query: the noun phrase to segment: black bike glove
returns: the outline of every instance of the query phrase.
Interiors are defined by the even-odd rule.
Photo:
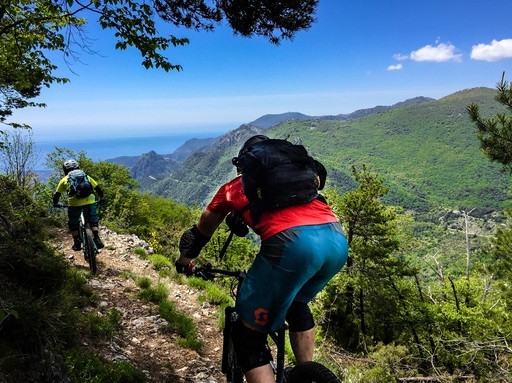
[[[186,274],[184,275],[189,276],[193,274],[195,269],[195,266],[193,262],[191,260],[188,265],[182,265],[178,263],[178,260],[176,260],[175,263],[175,265],[177,273],[182,274]]]

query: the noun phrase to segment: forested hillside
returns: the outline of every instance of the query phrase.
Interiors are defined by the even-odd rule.
[[[238,129],[227,134],[219,139],[212,145],[208,151],[197,152],[186,159],[180,167],[168,177],[152,185],[149,190],[158,195],[172,198],[182,203],[189,205],[202,205],[209,196],[225,181],[236,174],[234,166],[232,164],[231,159],[237,154],[240,147],[245,140],[252,135],[269,132],[251,125],[243,125]]]
[[[360,167],[364,164],[381,176],[390,189],[385,202],[417,211],[425,212],[438,207],[453,208],[467,207],[486,210],[501,209],[507,200],[510,183],[508,176],[502,173],[499,166],[490,162],[481,151],[475,135],[475,129],[467,115],[466,108],[472,102],[479,103],[483,115],[493,115],[503,107],[494,100],[495,90],[487,88],[475,88],[458,92],[438,100],[391,108],[356,119],[340,120],[308,119],[290,120],[265,130],[251,125],[244,125],[217,140],[209,151],[195,153],[168,177],[150,186],[149,191],[188,204],[203,204],[222,182],[236,175],[230,160],[249,136],[263,132],[271,137],[287,137],[291,140],[301,142],[329,169],[329,185],[345,192],[352,189],[354,185],[350,175],[352,166]]]

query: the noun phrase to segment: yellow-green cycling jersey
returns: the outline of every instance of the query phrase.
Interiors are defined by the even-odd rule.
[[[73,197],[69,196],[68,192],[68,205],[71,206],[82,206],[91,204],[95,202],[96,198],[95,194],[92,194],[85,198],[81,198]],[[56,192],[61,194],[69,191],[70,187],[68,175],[65,175],[60,181],[57,187]],[[87,176],[89,181],[94,189],[98,186],[98,182],[91,177]]]

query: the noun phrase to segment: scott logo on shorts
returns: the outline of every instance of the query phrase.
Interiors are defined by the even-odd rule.
[[[267,325],[269,321],[268,315],[269,311],[265,309],[261,308],[259,308],[254,311],[255,321],[256,324],[263,326]]]

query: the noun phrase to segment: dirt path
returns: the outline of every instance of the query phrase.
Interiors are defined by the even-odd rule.
[[[149,248],[147,244],[135,236],[120,235],[103,228],[101,234],[105,246],[98,257],[98,274],[88,282],[98,298],[96,306],[86,309],[104,315],[114,308],[122,313],[121,329],[107,342],[99,342],[95,340],[83,340],[83,344],[110,360],[127,360],[147,373],[149,382],[169,382],[220,383],[225,381],[220,369],[221,338],[216,309],[206,304],[201,305],[197,299],[198,291],[188,286],[178,284],[168,278],[161,278],[148,261],[142,259],[132,251],[136,248]],[[128,275],[152,278],[155,287],[158,282],[166,284],[170,293],[168,299],[174,302],[180,311],[188,314],[197,323],[200,340],[205,344],[201,353],[179,346],[176,335],[165,331],[166,321],[159,316],[157,305],[137,299],[137,293],[140,289]],[[88,267],[81,252],[75,252],[71,250],[72,241],[65,229],[58,229],[55,235],[55,244],[69,262],[79,267]]]

